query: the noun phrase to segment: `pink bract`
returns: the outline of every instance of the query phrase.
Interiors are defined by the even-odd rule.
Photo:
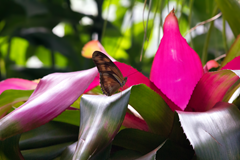
[[[128,78],[126,83],[123,88],[119,89],[122,90],[124,90],[134,85],[143,84],[144,84],[160,95],[172,110],[180,110],[180,108],[175,104],[155,86],[155,84],[150,81],[147,77],[137,70],[129,65],[128,65],[124,63],[118,62],[114,62],[116,65],[120,70],[123,75],[123,76]],[[98,74],[90,85],[85,92],[85,93],[95,87],[99,85],[100,85],[99,74]]]
[[[240,62],[239,64],[240,60],[240,56],[239,56],[237,57],[236,57],[231,61],[226,64],[221,70],[227,69],[234,70],[239,70],[240,68]]]
[[[28,90],[35,89],[38,83],[31,81],[23,79],[17,78],[10,78],[0,82],[0,95],[3,91],[11,89],[20,90]]]
[[[234,73],[234,71],[226,70],[220,70],[222,71],[213,72],[209,72],[204,74],[196,86],[188,105],[186,109],[186,111],[192,111],[203,112],[212,109],[213,106],[218,102],[223,100],[223,98],[231,86],[232,86],[239,80],[239,76]]]
[[[169,98],[182,110],[184,110],[188,103],[195,86],[203,74],[203,70],[201,62],[199,57],[197,53],[188,45],[186,41],[181,35],[179,30],[178,21],[175,15],[173,9],[166,18],[163,26],[163,30],[164,34],[156,54],[153,63],[150,76],[150,80]]]
[[[67,108],[83,93],[93,80],[96,76],[98,72],[96,66],[94,68],[82,71],[63,73],[54,73],[46,76],[42,78],[37,87],[28,100],[28,101],[21,106],[4,117],[0,121],[0,140],[7,138],[12,136],[38,127],[48,122],[57,116],[61,113]]]

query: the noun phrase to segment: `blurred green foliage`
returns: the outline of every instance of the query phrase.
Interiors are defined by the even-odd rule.
[[[165,17],[169,11],[175,8],[175,13],[179,20],[180,31],[201,58],[209,27],[209,23],[200,26],[193,32],[186,34],[195,25],[212,17],[214,8],[220,0],[212,1],[204,0],[200,1],[186,0],[181,1],[177,0],[160,0],[146,1],[145,5],[143,0],[80,0],[54,0],[50,1],[46,0],[0,0],[0,80],[12,77],[17,77],[29,79],[41,78],[49,73],[73,71],[86,69],[94,66],[92,59],[87,59],[81,56],[81,51],[83,46],[97,35],[98,39],[102,44],[110,55],[122,62],[129,64],[143,73],[148,76],[150,72],[152,61],[158,47],[162,34],[162,27]],[[223,29],[223,20],[221,16],[214,23],[208,43],[207,52],[207,60],[215,58],[225,53],[235,38],[227,24],[226,32]],[[62,36],[56,35],[54,31],[57,27],[63,30]],[[35,66],[28,63],[33,59],[37,59]],[[140,55],[143,47],[143,59],[140,63]],[[78,12],[72,8],[79,8]],[[95,9],[96,13],[90,13]],[[223,38],[225,34],[222,33],[226,33],[226,38]],[[146,39],[143,38],[146,33]]]

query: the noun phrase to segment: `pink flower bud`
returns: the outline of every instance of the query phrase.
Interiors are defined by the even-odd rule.
[[[197,53],[190,47],[186,41],[181,35],[179,30],[178,21],[174,13],[173,9],[166,18],[163,26],[163,30],[164,34],[156,54],[153,63],[150,76],[150,80],[169,98],[177,105],[183,110],[185,109],[188,103],[192,93],[197,83],[203,74],[203,70],[201,62],[199,57]]]

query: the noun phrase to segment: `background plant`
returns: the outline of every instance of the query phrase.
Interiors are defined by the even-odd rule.
[[[190,44],[200,56],[204,65],[209,60],[218,57],[228,51],[228,47],[235,39],[235,44],[228,53],[225,64],[238,55],[237,45],[239,38],[234,39],[239,33],[238,16],[229,14],[228,5],[232,6],[231,10],[239,13],[239,4],[235,1],[216,1],[211,2],[205,1],[201,3],[193,1],[148,1],[144,2],[138,1],[96,1],[98,12],[102,14],[94,15],[83,12],[79,13],[72,11],[70,1],[53,2],[37,1],[26,2],[16,1],[2,1],[6,5],[13,6],[18,9],[8,13],[6,8],[2,7],[3,19],[1,23],[1,78],[18,77],[31,79],[40,78],[49,73],[59,71],[67,71],[82,70],[93,66],[93,62],[82,57],[80,53],[84,44],[93,38],[98,38],[106,49],[108,53],[120,61],[127,63],[148,75],[152,63],[152,59],[163,33],[154,31],[154,27],[161,31],[162,22],[161,18],[165,17],[164,13],[168,13],[173,4],[177,14],[182,34],[186,36]],[[147,123],[149,128],[143,128],[139,130],[130,129],[122,130],[125,126],[123,125],[120,132],[115,136],[115,130],[108,131],[107,135],[111,135],[115,138],[110,149],[107,145],[108,136],[101,147],[104,149],[92,158],[104,156],[108,157],[111,148],[111,158],[118,158],[122,156],[148,158],[152,157],[165,158],[170,156],[165,153],[173,153],[171,158],[178,158],[191,159],[195,152],[199,158],[208,158],[210,151],[212,157],[217,158],[220,154],[225,159],[230,157],[237,158],[239,151],[238,142],[233,138],[238,135],[236,131],[239,127],[239,111],[236,107],[229,104],[219,103],[214,106],[218,109],[203,113],[195,113],[187,114],[183,112],[173,113],[159,95],[143,85],[131,87],[124,93],[120,105],[124,100],[126,108],[128,101],[141,115]],[[64,111],[61,115],[45,125],[25,133],[1,141],[0,147],[5,159],[11,157],[17,159],[22,156],[18,154],[18,142],[20,145],[20,149],[25,159],[41,156],[37,159],[54,159],[67,159],[72,149],[76,147],[77,134],[79,115],[79,99],[71,106],[78,108]],[[30,95],[32,91],[13,91],[9,90],[1,94],[2,106],[7,103],[16,102],[20,97],[22,101],[14,104],[13,110],[22,104]],[[228,144],[228,149],[235,145],[231,150],[233,154],[226,152],[212,139],[206,143],[200,140],[194,141],[195,132],[199,134],[199,130],[195,131],[196,125],[201,129],[205,130],[201,134],[213,135],[221,144]],[[224,85],[229,92],[224,97],[226,101],[232,93],[238,86],[238,76],[230,71],[218,71],[215,76],[233,75],[232,84]],[[153,110],[146,111],[144,103],[137,104],[136,98],[147,92],[155,100],[156,104],[152,106]],[[92,117],[101,116],[102,121],[101,125],[105,126],[105,119],[113,116],[105,114],[104,110],[99,114],[95,115],[94,110],[90,115],[85,114],[81,115],[81,125],[90,124]],[[225,31],[225,20],[219,19],[209,24],[206,20],[215,15],[219,15],[220,10],[228,22],[233,34]],[[230,113],[232,119],[226,119],[231,126],[225,125],[219,129],[223,136],[218,137],[218,132],[210,129],[221,124],[221,117]],[[81,113],[89,109],[91,102],[86,95],[82,97],[81,104]],[[186,33],[192,26],[201,21],[205,21],[204,27],[190,33]],[[64,34],[56,36],[54,32],[60,22],[64,27]],[[38,68],[30,68],[29,60],[34,58],[40,60]],[[202,147],[192,149],[183,133],[182,128],[193,146],[199,145]],[[135,11],[144,11],[144,7],[147,12],[143,22],[140,14]],[[111,14],[115,7],[117,17],[111,19]],[[139,62],[140,52],[144,52],[143,61]],[[119,118],[119,122],[123,120],[125,108]],[[60,79],[61,73],[57,79],[59,83],[63,80],[68,81],[68,79]],[[204,122],[209,118],[214,122],[210,124]],[[103,106],[108,104],[109,99],[102,102]],[[116,132],[120,127],[118,123],[112,125],[117,127]],[[37,99],[32,96],[32,100],[39,104]],[[150,112],[156,110],[156,117]],[[98,142],[99,138],[89,136]],[[226,135],[233,135],[232,138],[226,138]],[[48,81],[46,76],[41,82]],[[12,151],[16,154],[9,154],[8,150]],[[66,73],[70,76],[77,73]],[[100,134],[107,133],[103,129]],[[150,100],[142,99],[143,103]],[[129,98],[129,90],[131,90],[131,97]],[[65,128],[71,128],[65,133]],[[95,149],[88,145],[88,149]],[[218,20],[222,21],[218,26]],[[213,73],[209,72],[205,77]],[[5,132],[1,132],[3,138]],[[18,53],[18,57],[13,55]],[[50,93],[54,95],[54,90]],[[110,122],[115,122],[114,118]],[[81,149],[76,152],[81,153]],[[143,29],[146,24],[146,30]],[[22,129],[26,131],[27,127]],[[199,115],[198,119],[194,118]],[[198,95],[198,91],[194,96]],[[220,139],[225,141],[222,143]]]
[[[136,68],[146,75],[149,75],[153,57],[158,47],[162,34],[162,27],[163,19],[173,7],[179,20],[179,24],[182,35],[187,39],[191,47],[200,55],[204,65],[209,59],[213,59],[227,52],[234,39],[237,35],[239,31],[237,22],[233,23],[230,29],[226,19],[231,22],[238,14],[222,16],[213,21],[200,26],[190,33],[186,33],[195,25],[216,15],[220,12],[221,0],[211,1],[204,0],[200,2],[191,0],[177,1],[168,1],[164,0],[143,2],[138,0],[132,1],[127,1],[119,0],[115,1],[107,0],[87,1],[83,0],[75,1],[64,0],[60,1],[35,1],[1,0],[0,17],[0,52],[1,80],[12,77],[32,79],[40,78],[47,74],[58,71],[72,71],[85,69],[94,66],[92,61],[81,56],[81,52],[83,45],[94,38],[99,40],[111,56]],[[144,55],[141,63],[139,59],[141,51]],[[223,11],[228,9],[225,5]],[[232,32],[233,28],[236,28],[233,33]],[[37,63],[34,59],[38,59]]]

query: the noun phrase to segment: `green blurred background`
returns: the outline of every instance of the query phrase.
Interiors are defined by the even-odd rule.
[[[180,31],[194,50],[202,57],[205,47],[207,52],[207,58],[203,61],[203,65],[207,60],[214,59],[227,52],[235,38],[228,24],[221,16],[213,22],[210,30],[211,22],[200,26],[190,33],[186,34],[190,29],[199,23],[212,17],[220,12],[216,7],[215,1],[203,0],[150,0],[146,1],[140,0],[0,0],[0,80],[13,77],[29,79],[37,79],[54,72],[66,72],[87,69],[94,66],[92,60],[82,57],[81,53],[83,45],[91,40],[98,39],[110,55],[119,61],[129,64],[140,71],[147,76],[149,75],[153,58],[156,52],[162,36],[162,25],[167,14],[174,8],[175,13],[179,20]],[[143,52],[143,59],[141,63],[139,60],[141,52]],[[210,36],[208,41],[207,35]]]

